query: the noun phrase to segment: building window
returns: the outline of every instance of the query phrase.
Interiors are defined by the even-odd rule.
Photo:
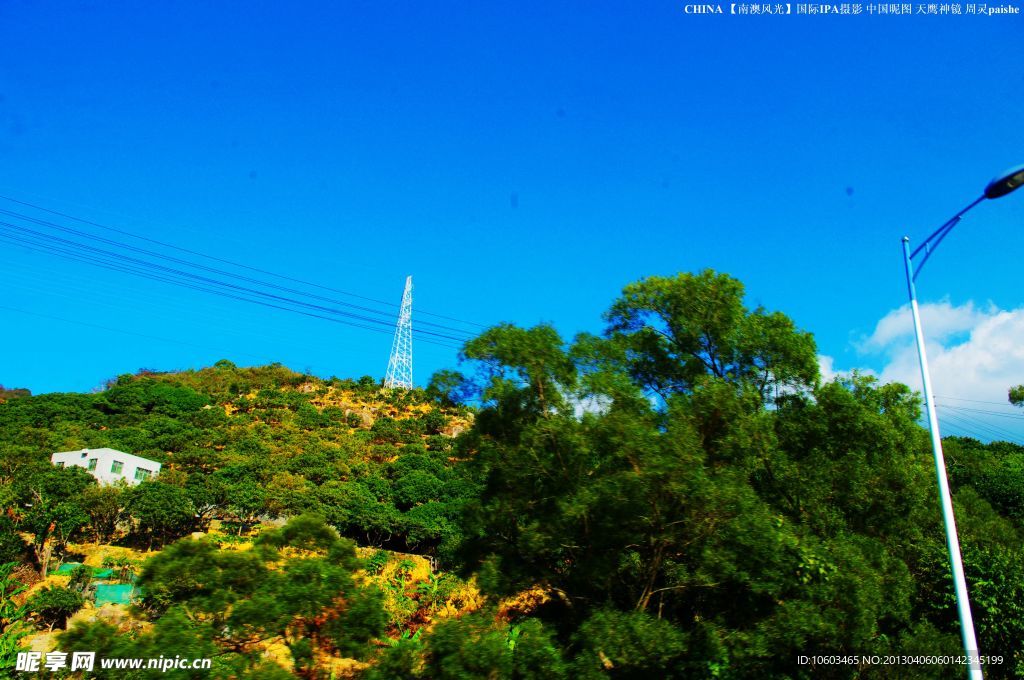
[[[122,472],[123,468],[123,462],[117,461],[113,461],[111,465],[111,473],[118,474]]]
[[[92,471],[96,470],[98,461],[98,459],[94,458],[93,459],[89,459],[88,466],[88,471]]]
[[[62,461],[58,461],[54,463],[57,467],[61,468],[65,467],[65,463]]]
[[[144,481],[152,476],[152,471],[141,468],[137,468],[135,472],[135,480],[140,481]]]

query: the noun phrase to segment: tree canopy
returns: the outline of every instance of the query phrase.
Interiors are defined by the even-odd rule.
[[[799,655],[959,655],[962,651],[928,435],[919,422],[922,399],[905,386],[855,374],[822,381],[813,337],[781,312],[746,304],[744,287],[732,277],[709,270],[630,283],[607,309],[602,333],[563,338],[554,324],[493,326],[462,346],[459,369],[437,373],[426,390],[383,391],[374,378],[322,380],[274,365],[246,369],[225,361],[199,371],[118,376],[97,395],[23,395],[0,404],[0,558],[23,562],[17,569],[42,572],[82,540],[112,541],[160,550],[141,567],[136,627],[84,621],[62,634],[60,648],[120,657],[177,654],[215,659],[209,677],[329,677],[331,673],[367,678],[777,678],[960,677],[961,666],[908,665],[892,668],[800,664]],[[1024,446],[952,437],[945,440],[947,464],[980,648],[1005,662],[985,667],[988,678],[1024,677]],[[101,446],[121,447],[162,462],[161,476],[130,488],[100,487],[81,469],[56,469],[48,463],[52,451]],[[72,598],[50,589],[31,611],[3,601],[0,616],[13,625],[0,639],[0,659],[16,645],[26,619],[57,627]],[[184,539],[216,518],[233,534]],[[0,595],[20,592],[12,570],[0,567]],[[356,558],[355,543],[374,548]]]
[[[906,387],[856,375],[821,384],[813,339],[782,313],[744,307],[742,285],[727,276],[708,271],[669,278],[654,277],[628,286],[608,310],[604,336],[581,335],[568,344],[550,326],[494,328],[467,344],[464,355],[476,371],[469,378],[482,405],[474,430],[459,445],[484,487],[463,512],[462,564],[493,594],[510,594],[540,582],[557,596],[543,617],[559,630],[583,677],[626,677],[656,673],[663,677],[807,677],[837,670],[801,668],[795,659],[810,649],[837,654],[887,654],[915,648],[956,655],[959,641],[934,490],[934,469],[925,431],[917,424],[921,400]],[[1024,557],[1019,535],[1006,542],[1005,526],[975,519],[991,502],[979,497],[958,506],[972,532],[965,540],[965,561],[981,575],[1004,551]],[[957,496],[963,501],[977,484],[1004,509],[1012,506],[984,474],[965,473]],[[1021,670],[1021,645],[981,625],[981,647],[1004,651]],[[1002,587],[999,596],[975,602],[976,616],[1003,619],[1013,587]]]

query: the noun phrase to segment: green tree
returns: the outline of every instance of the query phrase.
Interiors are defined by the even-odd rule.
[[[426,414],[423,418],[423,429],[427,435],[439,435],[447,427],[449,420],[440,410],[435,408]]]
[[[125,510],[138,522],[139,530],[148,537],[150,550],[155,544],[164,545],[170,540],[184,535],[192,529],[193,524],[194,510],[187,494],[182,488],[156,480],[147,480],[130,490]]]
[[[471,614],[461,618],[441,621],[424,637],[418,635],[401,640],[386,651],[368,675],[369,680],[399,677],[438,680],[485,680],[493,678],[508,678],[512,680],[558,680],[569,676],[562,654],[551,632],[535,619],[509,625],[497,623],[489,615]]]
[[[512,593],[538,583],[554,595],[543,615],[576,641],[580,674],[615,677],[662,676],[794,677],[805,673],[794,662],[801,649],[828,649],[837,653],[880,653],[942,639],[943,622],[924,609],[916,579],[942,535],[932,499],[933,475],[925,431],[917,424],[920,402],[904,385],[880,385],[860,375],[820,385],[813,339],[780,313],[744,307],[740,284],[727,276],[705,272],[649,279],[627,287],[608,313],[605,337],[581,336],[568,348],[550,328],[495,327],[466,345],[463,357],[474,362],[481,409],[470,432],[458,441],[471,478],[483,480],[481,494],[464,505],[461,558],[487,592]]]
[[[187,387],[172,384],[150,376],[137,377],[133,376],[121,376],[114,385],[100,395],[95,402],[95,407],[103,412],[117,417],[117,422],[136,422],[149,414],[165,415],[175,419],[192,414],[210,403],[208,398]]]
[[[14,668],[17,653],[21,646],[21,640],[29,633],[23,621],[29,608],[24,604],[18,604],[17,600],[19,596],[27,590],[27,585],[23,584],[13,573],[17,563],[11,562],[4,564],[0,564],[0,668]]]
[[[1004,667],[988,672],[987,677],[1024,677],[1024,547],[1008,548],[999,546],[979,547],[971,545],[964,549],[965,572],[970,584],[971,605],[976,613],[980,649],[989,649],[1005,657]],[[944,600],[948,607],[955,603],[951,591],[946,590]]]
[[[73,590],[62,587],[45,587],[30,598],[27,604],[28,610],[34,613],[51,630],[56,626],[62,628],[66,627],[67,619],[84,606],[84,600],[81,594]]]
[[[575,386],[576,366],[564,350],[562,339],[551,325],[539,325],[530,329],[522,329],[509,324],[502,324],[488,330],[465,345],[461,357],[475,361],[485,383],[477,388],[483,400],[493,406],[501,420],[515,420],[522,416],[547,416],[567,407],[566,392]],[[490,411],[485,410],[480,416],[489,415]]]
[[[89,519],[81,504],[82,492],[97,481],[83,469],[78,467],[62,468],[47,466],[41,470],[29,474],[25,480],[20,482],[22,502],[29,507],[20,527],[34,535],[32,547],[43,577],[47,572],[51,555],[55,552],[59,555],[73,535],[87,524]]]
[[[390,417],[385,416],[376,419],[370,430],[373,436],[374,442],[378,444],[394,444],[402,441],[402,434],[398,421]]]
[[[574,678],[634,678],[651,677],[670,678],[707,677],[713,659],[708,659],[708,665],[702,668],[700,664],[688,663],[686,659],[688,647],[687,636],[667,621],[656,618],[642,612],[621,612],[613,610],[602,610],[596,612],[583,623],[575,636],[575,643],[580,650],[574,664]]]
[[[78,621],[59,637],[59,649],[68,652],[84,651],[93,653],[102,658],[172,658],[176,656],[191,659],[209,658],[212,662],[211,670],[202,672],[206,678],[286,678],[291,677],[274,664],[261,663],[243,654],[218,647],[215,643],[216,633],[209,624],[191,620],[182,609],[174,609],[154,622],[146,631],[128,635],[113,625],[102,620],[91,622]],[[167,671],[149,670],[104,669],[98,664],[89,676],[108,680],[154,680],[158,678],[171,678],[175,680],[189,680],[196,677],[193,670],[171,669]],[[277,668],[277,675],[265,674]]]
[[[681,273],[674,277],[650,277],[627,287],[605,316],[610,325],[606,333],[613,342],[612,353],[622,361],[638,384],[664,397],[672,393],[691,390],[710,377],[734,383],[744,382],[752,387],[768,402],[778,391],[811,385],[819,378],[814,340],[809,333],[799,331],[788,317],[778,312],[769,312],[760,307],[749,311],[743,304],[744,289],[741,283],[728,275],[705,270],[698,274]]]
[[[465,376],[460,372],[449,370],[439,370],[432,375],[425,390],[426,396],[435,400],[443,406],[454,406],[465,402],[471,395],[471,387],[467,386]]]
[[[8,563],[20,563],[24,558],[28,547],[23,540],[18,534],[15,525],[11,519],[0,514],[0,565]]]
[[[226,509],[239,520],[239,534],[250,529],[267,510],[267,489],[256,480],[247,477],[226,485]]]
[[[299,516],[280,529],[262,533],[253,552],[220,551],[208,540],[184,540],[172,545],[150,560],[138,580],[144,608],[161,620],[174,610],[196,626],[206,626],[211,640],[223,648],[241,652],[266,639],[282,637],[301,659],[308,659],[303,639],[333,652],[357,657],[367,652],[365,642],[381,633],[387,620],[380,604],[380,594],[374,589],[357,586],[351,574],[359,566],[352,543],[341,538],[318,516]],[[284,552],[302,551],[303,557],[284,557]]]
[[[123,493],[119,487],[113,486],[90,486],[83,490],[81,497],[81,506],[89,518],[89,525],[98,543],[108,543],[114,535],[123,513],[122,497]]]
[[[212,515],[228,505],[228,490],[222,479],[212,474],[195,473],[188,476],[184,489],[193,508],[198,526],[204,530]]]
[[[405,474],[394,482],[393,494],[398,507],[406,509],[434,500],[440,495],[442,484],[440,480],[428,472],[421,470],[414,470]]]
[[[27,397],[31,396],[31,391],[26,388],[8,388],[0,384],[0,401],[4,401],[21,397]]]

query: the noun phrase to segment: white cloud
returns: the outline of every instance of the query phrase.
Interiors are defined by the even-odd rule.
[[[1024,383],[1024,307],[1012,310],[1001,310],[991,305],[981,308],[970,302],[958,306],[945,301],[921,305],[921,323],[925,335],[929,366],[943,434],[965,434],[984,439],[1008,439],[1024,443],[1024,410],[1009,407],[1006,392],[1010,386]],[[923,391],[909,304],[890,312],[878,322],[873,333],[856,345],[866,362],[881,367],[877,374],[882,382],[903,382],[918,391]],[[820,357],[825,377],[836,373],[831,357]]]
[[[988,315],[996,311],[994,307],[990,305],[987,311],[977,309],[972,301],[958,307],[947,301],[937,303],[928,303],[920,306],[923,330],[927,340],[945,340],[973,329]],[[891,311],[879,321],[873,333],[859,343],[858,348],[864,352],[876,352],[885,350],[902,339],[912,343],[914,339],[910,305],[906,304],[899,308]]]

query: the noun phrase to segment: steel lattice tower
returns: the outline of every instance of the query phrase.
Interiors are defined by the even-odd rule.
[[[396,328],[390,359],[384,384],[385,388],[398,388],[413,389],[412,368],[412,324],[411,320],[412,306],[412,276],[407,276]]]

